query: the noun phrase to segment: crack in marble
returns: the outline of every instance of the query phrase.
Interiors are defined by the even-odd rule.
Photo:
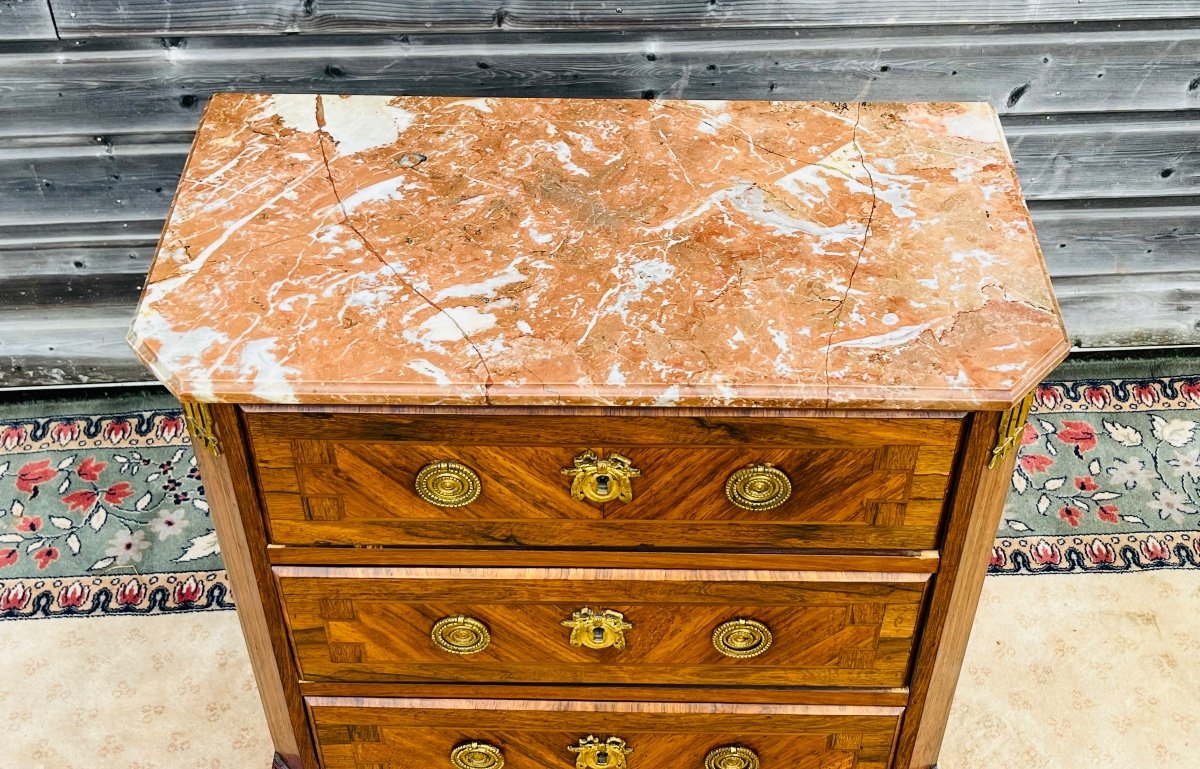
[[[404,278],[398,269],[385,258],[358,227],[353,223],[332,175],[328,154],[325,147],[325,140],[335,141],[326,129],[322,95],[317,95],[315,101],[315,120],[317,128],[318,144],[325,169],[325,175],[343,217],[341,223],[348,227],[359,237],[367,251],[373,255],[391,274],[394,278],[438,313],[445,316],[457,330],[462,338],[472,349],[484,370],[486,377],[484,384],[483,395],[485,404],[491,405],[490,391],[494,383],[493,377],[486,358],[478,346],[454,316],[438,303],[427,296],[412,283]]]
[[[865,224],[862,241],[856,255],[856,260],[848,278],[845,291],[833,311],[834,315],[825,350],[824,373],[826,395],[825,400],[825,408],[829,407],[831,400],[831,358],[834,338],[836,334],[844,307],[849,298],[855,277],[864,257],[872,230],[872,226],[879,200],[873,174],[865,159],[865,155],[858,140],[858,132],[862,114],[863,103],[859,102],[852,130],[851,142],[858,155],[860,164],[867,176],[872,197],[871,204]]]

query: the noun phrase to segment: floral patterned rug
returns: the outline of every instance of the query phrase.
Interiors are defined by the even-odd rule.
[[[0,422],[0,620],[60,615],[143,614],[233,608],[201,481],[179,409],[157,409],[99,416],[61,416]]]
[[[1003,519],[991,556],[991,574],[1129,571],[1200,566],[1200,392],[1200,376],[1153,379],[1047,382],[1038,388],[1032,414],[1026,426]]]
[[[234,608],[194,457],[179,409],[167,406],[114,413],[0,420],[0,620],[54,616],[159,614]],[[1200,378],[1194,377],[1129,380],[1088,380],[1042,384],[1026,427],[1003,520],[991,555],[992,574],[1098,572],[1200,567]]]

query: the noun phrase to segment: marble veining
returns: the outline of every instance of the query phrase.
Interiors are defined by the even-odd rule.
[[[225,94],[214,97],[202,121],[129,337],[140,358],[180,397],[221,402],[1003,409],[1015,401],[1064,357],[1069,345],[996,116],[986,104],[855,104],[775,102],[572,100]]]

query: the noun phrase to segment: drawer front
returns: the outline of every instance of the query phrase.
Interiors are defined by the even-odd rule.
[[[960,430],[958,419],[731,419],[574,417],[415,417],[250,412],[247,417],[272,541],[283,544],[569,547],[929,549],[935,547],[940,516]],[[447,460],[469,469],[478,480],[478,496],[461,506],[439,506],[418,494],[418,483],[437,485],[437,473],[422,477],[422,469]],[[623,468],[617,466],[566,474],[587,451],[604,461],[615,455],[627,458],[635,469],[626,482],[627,500],[596,501],[572,496],[576,476],[580,491],[598,474],[604,477],[589,488],[619,495]],[[768,471],[750,469],[739,488],[752,507],[762,497],[779,504],[768,509],[748,509],[731,501],[726,488],[735,472],[765,464],[786,475],[786,484]]]
[[[706,757],[713,752],[716,768],[748,765],[719,757],[733,747],[744,757],[751,751],[762,769],[886,769],[901,712],[901,708],[829,707],[695,703],[639,703],[479,700],[308,698],[308,703],[325,769],[411,769],[415,767],[456,767],[451,754],[474,754],[475,760],[458,765],[495,769],[502,758],[505,769],[568,769],[579,766],[604,766],[616,769],[706,769]],[[606,744],[604,760],[586,763],[596,753],[585,750],[589,736]]]
[[[302,679],[314,681],[384,682],[572,683],[581,686],[611,684],[679,684],[898,687],[906,684],[913,638],[928,575],[741,571],[676,571],[593,569],[327,569],[277,567],[276,571]]]

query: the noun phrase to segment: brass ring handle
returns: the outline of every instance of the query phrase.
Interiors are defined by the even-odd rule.
[[[475,742],[469,742],[455,747],[451,752],[450,757],[452,765],[457,769],[500,769],[506,764],[501,749],[491,744]]]
[[[572,477],[570,493],[574,499],[603,503],[616,499],[626,503],[632,501],[633,496],[631,479],[641,476],[641,470],[632,466],[632,460],[619,454],[614,453],[603,459],[599,458],[594,452],[587,450],[573,459],[573,466],[560,469],[561,473]]]
[[[627,765],[626,756],[633,752],[633,748],[622,739],[618,737],[610,737],[602,741],[591,735],[585,738],[581,738],[577,746],[568,746],[568,750],[577,754],[575,765],[577,769],[626,769]]]
[[[562,625],[571,628],[570,644],[577,647],[582,646],[594,649],[613,647],[624,650],[626,644],[624,631],[633,629],[633,624],[625,620],[624,615],[610,609],[599,613],[585,607],[574,612],[571,618],[563,621]]]
[[[760,763],[758,755],[751,749],[736,745],[731,745],[716,748],[710,751],[705,758],[704,765],[705,769],[759,769]]]
[[[456,615],[441,619],[433,625],[431,632],[432,641],[438,648],[450,653],[464,655],[475,654],[487,648],[490,643],[490,633],[486,625],[478,620],[464,615]]]
[[[477,474],[467,466],[452,460],[442,460],[427,465],[418,472],[415,483],[415,491],[426,502],[441,507],[460,507],[471,503],[480,495],[481,483]]]
[[[717,651],[728,657],[742,659],[755,657],[765,653],[774,641],[771,632],[765,624],[752,619],[741,618],[723,623],[715,628],[712,634],[712,642]]]
[[[746,510],[759,511],[772,509],[781,505],[790,497],[792,490],[791,482],[786,474],[769,464],[758,463],[738,470],[729,476],[725,487],[727,498],[736,506]]]

